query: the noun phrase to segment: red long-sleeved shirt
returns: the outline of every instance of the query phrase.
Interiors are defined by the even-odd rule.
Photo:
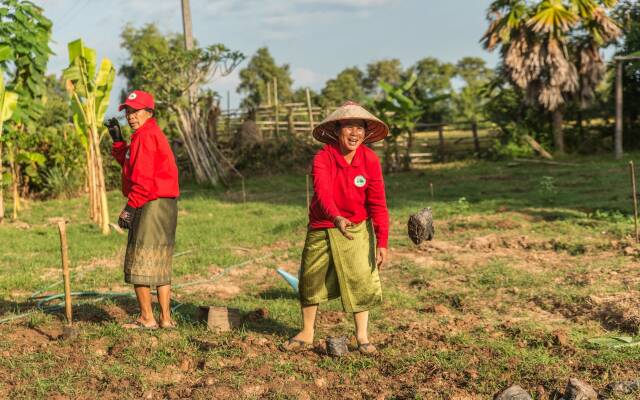
[[[131,144],[127,146],[126,142],[115,142],[112,147],[112,154],[122,167],[122,194],[129,199],[127,204],[137,208],[152,200],[159,198],[175,198],[179,196],[178,171],[174,156],[167,140],[154,118],[150,118],[139,128],[135,131],[131,138]]]
[[[312,200],[309,213],[309,227],[313,229],[334,228],[334,220],[336,216],[341,216],[357,224],[371,217],[376,236],[378,248],[387,248],[388,244],[389,217],[386,202],[384,184],[380,162],[376,154],[370,149],[363,145],[359,146],[350,165],[344,158],[337,144],[324,146],[314,157],[312,174],[315,193]]]

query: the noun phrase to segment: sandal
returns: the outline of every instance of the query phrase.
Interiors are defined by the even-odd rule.
[[[145,325],[142,321],[138,320],[137,320],[132,323],[129,323],[121,325],[124,329],[137,330],[155,330],[159,329],[159,327],[157,323],[155,323],[151,325]]]
[[[358,344],[358,351],[363,354],[369,355],[376,354],[377,352],[377,348],[373,345],[370,343],[361,343],[363,344]]]
[[[177,324],[173,320],[168,323],[162,323],[162,321],[159,325],[159,328],[168,330],[172,330],[177,328]]]
[[[314,344],[293,338],[290,338],[284,343],[280,344],[280,350],[286,352],[299,352],[312,349]]]

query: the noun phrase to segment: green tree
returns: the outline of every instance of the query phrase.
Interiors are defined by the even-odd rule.
[[[456,73],[456,69],[453,64],[441,62],[437,59],[432,57],[427,57],[418,61],[407,70],[406,75],[410,76],[414,74],[417,76],[417,80],[410,90],[409,94],[413,98],[418,100],[424,104],[425,108],[421,117],[421,121],[430,123],[439,122],[443,122],[449,119],[451,115],[451,96],[453,92],[451,81]]]
[[[274,90],[273,86],[274,78],[277,79],[277,93],[279,102],[287,102],[291,100],[293,95],[292,86],[293,81],[290,72],[289,64],[277,65],[267,47],[263,47],[258,49],[248,62],[247,66],[239,71],[240,83],[237,88],[237,92],[245,96],[241,103],[241,106],[248,109],[254,109],[269,102],[269,97],[274,100]]]
[[[20,206],[18,189],[21,183],[22,167],[30,172],[38,165],[43,156],[24,149],[22,142],[29,139],[29,135],[33,134],[35,129],[33,122],[42,112],[41,96],[44,90],[44,76],[49,57],[52,53],[49,47],[52,25],[51,21],[45,17],[41,8],[28,1],[14,0],[3,0],[0,4],[0,47],[9,48],[0,62],[0,72],[7,73],[7,89],[14,92],[19,96],[17,106],[8,125],[7,131],[2,137],[7,150],[12,180],[13,204],[13,218],[16,219]],[[3,159],[0,153],[0,164]]]
[[[465,121],[476,122],[482,118],[483,110],[487,99],[483,96],[484,90],[484,86],[492,79],[493,73],[493,69],[487,68],[483,59],[476,57],[465,57],[456,64],[456,74],[464,81],[465,85],[453,97],[454,113],[454,117]]]
[[[215,92],[206,87],[214,77],[231,73],[245,57],[240,52],[232,51],[221,44],[217,44],[204,47],[194,46],[192,50],[187,50],[179,35],[168,35],[162,40],[154,27],[147,26],[137,30],[127,26],[123,32],[123,46],[131,52],[132,62],[129,66],[125,76],[131,76],[133,81],[129,84],[153,93],[157,100],[171,115],[171,121],[183,142],[196,179],[200,183],[207,182],[215,186],[224,179],[232,167],[211,137],[209,115],[214,102]],[[136,39],[145,37],[155,38],[152,47],[138,46]]]
[[[358,102],[363,102],[366,96],[363,87],[364,73],[356,67],[351,67],[343,70],[334,78],[328,80],[321,92],[321,106],[337,106],[348,100],[352,100]]]
[[[385,59],[373,62],[367,65],[366,69],[367,71],[366,75],[362,80],[365,89],[368,94],[379,94],[381,89],[379,86],[380,82],[385,82],[391,85],[396,85],[400,84],[403,78],[403,69],[400,60],[396,59]]]
[[[640,133],[640,61],[628,61],[623,64],[623,111],[625,127],[625,131]],[[621,55],[640,54],[640,4],[636,1],[627,0],[619,3],[615,11],[614,15],[623,31],[623,36],[620,45],[617,50],[616,55]],[[615,75],[612,70],[611,76],[612,80],[610,87],[610,96],[611,100],[615,100]],[[625,141],[635,141],[634,144],[638,145],[638,135],[624,135]],[[616,105],[612,105],[612,110]]]
[[[600,49],[617,38],[622,33],[613,20],[607,15],[607,11],[615,4],[616,0],[543,0],[532,3],[522,0],[495,0],[488,9],[489,26],[482,39],[483,46],[490,51],[499,48],[502,61],[502,71],[512,84],[525,92],[530,103],[538,103],[552,114],[552,126],[555,150],[560,153],[564,152],[563,121],[565,104],[573,98],[584,104],[592,98],[596,87],[603,77],[605,68]]]

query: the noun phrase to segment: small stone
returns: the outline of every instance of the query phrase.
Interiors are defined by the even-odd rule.
[[[98,348],[100,349],[96,349],[94,353],[95,353],[96,356],[101,356],[99,357],[106,356],[107,352],[105,349],[104,349]]]
[[[326,385],[326,380],[323,378],[318,378],[314,379],[314,384],[319,388],[324,388]]]
[[[636,254],[636,250],[632,247],[630,246],[628,246],[623,249],[624,255],[628,256],[632,256]]]
[[[591,386],[584,382],[578,379],[574,378],[570,378],[565,390],[564,400],[597,400],[598,396],[595,390]]]
[[[146,400],[152,400],[154,397],[154,392],[152,390],[148,390],[150,391],[145,392],[142,397]]]
[[[212,377],[207,377],[204,382],[204,385],[209,387],[214,385],[215,383],[215,379]]]
[[[258,337],[260,338],[256,338],[254,343],[259,346],[265,346],[269,344],[269,339],[262,337]]]
[[[524,389],[517,385],[513,385],[508,388],[494,397],[494,400],[532,400],[531,396],[527,393]]]

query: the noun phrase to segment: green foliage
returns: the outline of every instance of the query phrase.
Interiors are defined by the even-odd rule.
[[[49,57],[52,53],[49,47],[52,25],[51,21],[44,16],[43,9],[28,1],[14,0],[5,0],[0,3],[0,49],[0,69],[9,72],[8,88],[19,95],[18,105],[12,118],[18,123],[26,123],[36,118],[42,111],[42,104],[36,100],[42,95],[44,78]]]
[[[343,70],[333,79],[329,79],[322,90],[321,104],[324,106],[338,106],[347,100],[352,100],[358,102],[363,102],[366,97],[363,87],[364,83],[364,73],[356,67],[351,67]]]
[[[98,127],[104,118],[115,76],[115,69],[109,59],[104,57],[96,74],[97,58],[95,50],[84,46],[80,38],[68,44],[69,59],[70,65],[63,73],[63,77],[67,82],[67,89],[71,97],[74,114],[73,120],[76,131],[80,136],[83,143],[88,143],[90,137],[89,130],[95,130],[94,134],[98,134]]]
[[[406,71],[405,76],[417,75],[417,80],[415,85],[411,90],[411,96],[423,105],[423,112],[421,116],[421,121],[429,123],[442,122],[448,122],[451,117],[452,110],[450,98],[453,92],[451,80],[456,74],[456,69],[454,65],[449,63],[444,63],[433,57],[427,57],[418,61]]]
[[[16,108],[18,100],[18,94],[10,91],[6,90],[4,82],[4,78],[2,74],[0,74],[0,137],[2,134],[2,129],[3,123],[11,118]]]
[[[556,185],[555,177],[545,175],[541,177],[538,183],[538,192],[542,198],[544,198],[547,203],[552,203],[558,194],[558,189]]]
[[[626,149],[629,145],[640,146],[640,141],[638,138],[640,131],[640,61],[628,61],[624,63],[623,72],[623,111],[625,127],[624,131],[633,133],[624,135]],[[619,56],[635,54],[640,55],[640,4],[636,1],[626,0],[620,2],[615,11],[614,15],[618,23],[623,28],[624,36],[620,45],[617,49],[616,55]],[[615,82],[614,63],[610,65],[611,70],[609,76],[611,82],[608,88],[610,92],[610,102],[614,101]],[[613,103],[610,110],[613,111]]]
[[[270,88],[271,102],[273,103],[274,94],[273,81],[275,77],[277,81],[278,102],[287,102],[291,100],[293,92],[291,88],[293,81],[290,74],[289,64],[277,65],[273,57],[266,46],[258,49],[249,61],[247,66],[239,71],[240,83],[237,88],[237,92],[245,95],[241,105],[245,108],[252,109],[267,103],[267,83],[272,87]]]
[[[380,89],[378,85],[382,82],[392,85],[399,85],[403,79],[403,70],[400,60],[396,59],[385,59],[367,64],[367,71],[366,76],[361,77],[360,79],[367,93],[374,95],[379,94]]]
[[[246,171],[252,174],[259,173],[269,173],[269,174],[300,170],[306,170],[315,154],[316,148],[306,142],[293,137],[289,137],[284,140],[273,140],[257,143],[246,149],[239,155],[239,159],[236,163],[236,168],[242,171]]]
[[[454,112],[454,117],[459,120],[477,122],[484,119],[484,109],[487,99],[483,95],[485,92],[484,87],[490,80],[493,74],[493,70],[486,67],[484,59],[476,57],[465,57],[456,64],[456,74],[465,82],[465,86],[461,88],[459,92],[454,94],[453,98]]]

